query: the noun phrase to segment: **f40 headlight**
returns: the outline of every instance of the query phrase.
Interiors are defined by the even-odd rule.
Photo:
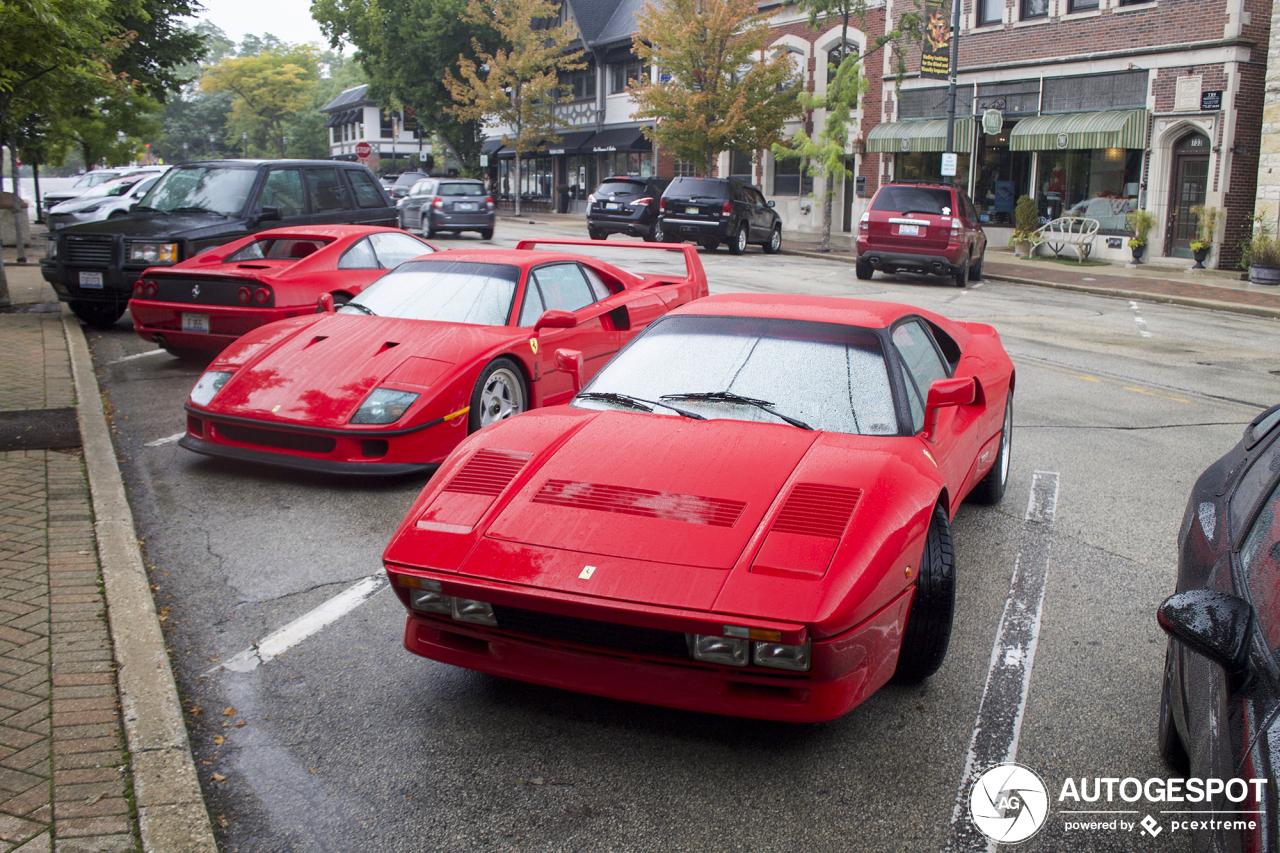
[[[401,418],[420,395],[415,393],[386,388],[377,388],[367,396],[350,420],[354,424],[391,424]]]
[[[190,401],[196,405],[206,406],[233,374],[226,371],[207,371],[200,378],[190,394]]]
[[[142,242],[132,242],[129,247],[129,261],[153,264],[172,264],[179,262],[178,249],[178,244],[174,243]]]

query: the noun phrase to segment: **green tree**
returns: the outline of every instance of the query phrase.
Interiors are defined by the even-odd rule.
[[[802,158],[805,170],[823,180],[823,227],[820,251],[829,251],[835,190],[851,173],[846,164],[850,151],[850,124],[860,96],[868,90],[868,84],[862,72],[864,59],[883,49],[890,49],[899,82],[905,74],[907,48],[920,37],[921,17],[917,11],[906,11],[899,19],[894,29],[876,38],[861,56],[847,49],[841,50],[842,60],[829,68],[832,73],[824,95],[798,94],[799,105],[806,111],[820,111],[824,114],[822,128],[812,137],[801,130],[785,143],[774,143],[771,148],[777,158]],[[850,44],[848,35],[851,20],[857,18],[863,31],[867,30],[868,0],[799,0],[799,5],[809,13],[809,27],[816,30],[837,17],[841,24],[841,46]]]
[[[554,108],[560,73],[585,68],[581,50],[567,50],[578,34],[571,23],[551,26],[559,6],[550,0],[475,0],[465,8],[464,18],[474,22],[489,20],[505,46],[486,53],[478,42],[473,43],[475,60],[459,55],[459,78],[447,71],[445,83],[456,103],[446,109],[465,121],[488,121],[511,128],[501,139],[515,151],[515,214],[520,215],[520,169],[522,153],[541,140],[558,141]]]
[[[636,19],[635,49],[643,63],[658,67],[660,81],[638,80],[632,91],[637,117],[658,121],[645,135],[680,159],[693,163],[699,174],[709,174],[723,150],[755,151],[780,141],[783,123],[798,112],[792,65],[784,55],[758,58],[771,29],[766,16],[758,13],[756,0],[652,0],[642,8]]]
[[[286,124],[292,115],[315,108],[314,97],[319,78],[316,50],[309,46],[290,46],[278,53],[265,51],[257,55],[228,58],[209,70],[200,82],[204,92],[230,92],[234,97],[228,124],[231,135],[230,143],[247,132],[251,151],[285,157]]]
[[[357,47],[356,61],[363,70],[369,86],[369,96],[387,109],[398,104],[417,115],[422,132],[436,134],[465,174],[478,175],[480,153],[485,134],[481,121],[461,119],[446,109],[453,105],[453,97],[443,82],[447,72],[458,73],[459,52],[468,52],[477,42],[483,51],[492,52],[500,43],[498,34],[486,21],[474,22],[463,17],[468,0],[313,0],[312,13],[335,48],[345,39]]]

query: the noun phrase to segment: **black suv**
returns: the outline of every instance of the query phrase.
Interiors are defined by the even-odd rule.
[[[196,254],[269,227],[339,224],[396,226],[396,208],[368,168],[357,163],[298,160],[259,161],[234,160],[197,162],[172,167],[124,218],[66,227],[48,236],[47,257],[41,260],[42,275],[82,321],[97,328],[109,328],[124,314],[134,283],[146,268],[176,264]]]
[[[590,239],[606,239],[610,233],[623,233],[649,240],[654,240],[660,198],[668,184],[666,179],[628,175],[615,175],[604,179],[596,190],[589,195],[586,216]]]
[[[742,254],[749,243],[760,243],[766,253],[775,253],[780,249],[782,224],[772,201],[766,201],[759,189],[737,178],[675,178],[664,192],[660,201],[660,215],[653,239],[671,242],[697,242],[708,250],[714,250],[722,242],[727,243],[731,254]]]

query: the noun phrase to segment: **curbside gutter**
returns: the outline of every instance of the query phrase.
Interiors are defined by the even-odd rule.
[[[115,455],[88,346],[79,322],[63,305],[62,319],[71,361],[85,464],[91,495],[95,530],[117,672],[117,681],[132,774],[143,853],[218,853],[198,780],[175,683]]]
[[[1115,298],[1161,304],[1169,304],[1276,319],[1280,319],[1280,309],[1239,303],[1172,295],[1164,295],[1141,291],[1132,291],[1072,284],[1057,283],[999,274],[986,271],[983,275],[983,279]],[[850,254],[827,253],[783,248],[781,254],[792,255],[838,262],[852,265],[856,263],[856,258]]]

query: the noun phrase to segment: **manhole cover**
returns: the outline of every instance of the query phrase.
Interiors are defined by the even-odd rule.
[[[75,408],[46,409],[0,412],[0,451],[44,449],[64,449],[82,446]]]

